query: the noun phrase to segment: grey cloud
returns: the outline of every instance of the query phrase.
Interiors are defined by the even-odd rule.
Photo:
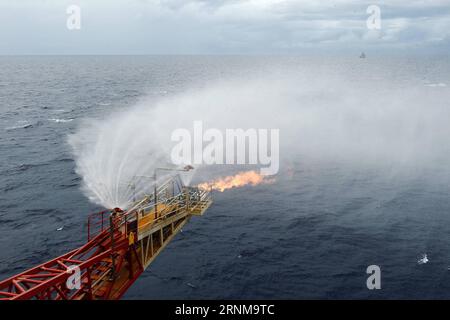
[[[0,53],[159,53],[295,53],[307,49],[322,50],[324,45],[330,50],[342,51],[370,47],[379,50],[408,50],[412,47],[430,51],[450,49],[450,2],[441,0],[396,0],[376,1],[381,8],[382,30],[374,32],[366,28],[366,8],[372,1],[331,0],[327,1],[305,0],[293,1],[271,0],[118,0],[113,2],[105,0],[0,0],[0,20],[3,26],[0,30]],[[74,2],[82,7],[82,30],[70,33],[65,27],[66,7]]]

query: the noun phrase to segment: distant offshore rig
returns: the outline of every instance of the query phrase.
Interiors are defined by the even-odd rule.
[[[61,256],[0,282],[0,300],[38,299],[43,300],[95,300],[120,299],[127,290],[189,220],[193,216],[202,216],[212,203],[212,199],[209,189],[185,186],[178,174],[169,178],[159,186],[155,185],[153,193],[134,203],[130,209],[125,211],[117,208],[88,215],[88,240],[86,244]]]

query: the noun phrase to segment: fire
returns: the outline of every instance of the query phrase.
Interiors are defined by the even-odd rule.
[[[211,182],[207,182],[199,184],[198,187],[205,190],[216,190],[222,192],[228,189],[241,187],[243,186],[250,185],[255,186],[261,184],[265,184],[274,182],[274,179],[270,179],[265,176],[260,174],[255,171],[248,171],[246,172],[241,172],[235,175],[221,178],[215,180]]]

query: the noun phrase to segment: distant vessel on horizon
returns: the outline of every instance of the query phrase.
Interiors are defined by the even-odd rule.
[[[364,59],[365,57],[366,59],[366,56],[364,52],[362,52],[360,56],[360,58]]]

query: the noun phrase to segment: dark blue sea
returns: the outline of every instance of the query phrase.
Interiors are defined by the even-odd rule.
[[[369,55],[363,62],[359,57],[168,56],[0,56],[0,278],[6,278],[79,246],[87,240],[86,226],[87,214],[103,209],[90,202],[81,190],[82,178],[76,174],[73,152],[67,142],[68,135],[76,132],[84,119],[102,120],[112,113],[132,107],[143,98],[156,101],[224,79],[228,81],[251,73],[260,78],[265,74],[314,72],[323,79],[344,76],[348,86],[357,87],[366,80],[370,82],[359,96],[337,91],[311,91],[301,82],[302,99],[319,103],[321,110],[330,110],[337,124],[360,123],[349,132],[345,126],[328,137],[329,127],[313,121],[305,131],[309,143],[297,142],[304,148],[281,155],[280,171],[274,183],[214,193],[214,204],[203,217],[194,217],[125,295],[124,299],[341,299],[450,298],[450,135],[450,57],[373,57]],[[385,115],[386,109],[381,109],[376,122],[349,108],[339,109],[341,105],[377,99],[372,93],[383,87],[379,103],[394,103],[394,115]],[[381,290],[367,290],[366,267],[377,264],[381,270]],[[314,115],[314,103],[309,103],[307,115]],[[284,117],[274,104],[273,117]],[[306,126],[293,120],[290,126]],[[384,118],[389,125],[378,127]],[[315,146],[315,135],[322,146]],[[370,134],[363,130],[371,125]],[[343,139],[335,138],[340,131]],[[422,263],[425,254],[429,262]],[[329,145],[324,141],[337,141]],[[329,119],[324,124],[335,123]]]

